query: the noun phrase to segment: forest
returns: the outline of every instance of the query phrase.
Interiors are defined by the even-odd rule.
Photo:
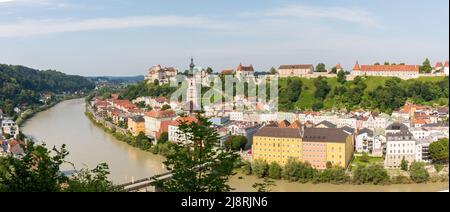
[[[63,92],[72,93],[78,91],[86,91],[95,88],[95,84],[86,78],[81,76],[68,75],[54,70],[48,70],[42,71],[18,65],[10,65],[0,64],[0,107],[6,114],[11,115],[13,112],[14,107],[30,106],[40,104],[40,95],[46,93],[62,94]]]

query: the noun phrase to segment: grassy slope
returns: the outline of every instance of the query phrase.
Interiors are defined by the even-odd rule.
[[[304,109],[310,109],[314,103],[314,99],[315,87],[313,83],[314,79],[301,78],[303,85],[302,92],[299,99],[295,105],[297,108]],[[379,86],[383,86],[388,79],[391,79],[388,77],[368,77],[363,80],[367,85],[366,94],[371,91],[375,90]],[[419,80],[423,82],[434,82],[439,81],[443,79],[443,77],[422,77],[414,80]],[[339,84],[336,78],[328,78],[327,81],[332,90]],[[334,104],[334,99],[328,99],[324,101],[325,109],[331,109]],[[286,79],[280,79],[279,82],[280,85],[286,85]]]

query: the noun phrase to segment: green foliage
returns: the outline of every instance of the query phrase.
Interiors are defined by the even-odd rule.
[[[227,149],[230,149],[234,151],[238,151],[245,148],[245,147],[247,143],[248,142],[246,137],[244,136],[232,136],[225,142],[225,147],[226,145]]]
[[[206,71],[208,74],[212,74],[213,73],[213,69],[210,67],[209,66],[206,70]]]
[[[314,79],[314,84],[316,89],[315,93],[315,97],[320,100],[324,100],[330,91],[331,90],[326,79],[327,78],[321,77]]]
[[[270,178],[264,178],[263,183],[256,183],[251,186],[257,190],[257,192],[272,192],[272,187],[276,186],[275,182],[274,181],[269,179]]]
[[[372,165],[364,166],[358,166],[354,172],[353,175],[353,179],[354,183],[359,184],[376,184],[374,185],[384,184],[388,183],[390,179],[386,169],[381,165],[379,164],[370,164]]]
[[[252,164],[252,173],[258,177],[261,178],[267,177],[268,173],[269,166],[265,160],[261,160],[257,159],[258,160],[254,160]]]
[[[283,171],[282,172],[282,178],[289,181],[293,182],[298,181],[302,182],[306,182],[313,179],[314,175],[316,171],[317,170],[313,169],[309,163],[303,163],[296,160],[297,159],[290,158],[284,167]]]
[[[338,72],[337,75],[337,80],[340,84],[344,84],[346,81],[346,73],[342,70]]]
[[[159,144],[163,144],[167,142],[168,142],[169,136],[168,137],[168,132],[165,132],[161,133],[161,134],[157,142]]]
[[[368,163],[370,159],[368,154],[367,154],[365,151],[359,159],[361,162]]]
[[[406,161],[404,157],[402,158],[404,159],[402,159],[400,167],[401,167],[401,170],[406,171],[408,171],[408,165],[409,165],[407,161]]]
[[[429,151],[432,159],[434,163],[448,163],[449,159],[449,141],[447,137],[436,142],[431,143],[429,147]]]
[[[244,161],[244,162],[241,168],[243,173],[246,175],[251,175],[252,173],[252,165],[250,161]]]
[[[172,151],[168,154],[164,163],[166,167],[172,171],[173,176],[171,179],[162,181],[156,179],[155,185],[159,186],[163,191],[170,192],[225,192],[233,190],[227,183],[230,176],[234,174],[234,166],[238,161],[239,155],[219,147],[219,135],[211,126],[211,122],[199,114],[197,118],[199,122],[186,123],[182,122],[179,126],[179,130],[192,142],[184,143],[177,143],[173,144]]]
[[[49,192],[72,191],[78,192],[83,191],[95,192],[104,191],[119,191],[120,189],[112,184],[107,178],[108,173],[108,166],[105,164],[101,164],[93,170],[83,169],[77,173],[75,177],[71,178],[64,175],[60,170],[61,164],[70,163],[65,160],[68,154],[64,144],[59,150],[54,148],[52,153],[45,146],[35,145],[30,142],[24,147],[24,154],[21,159],[17,159],[11,156],[4,158],[0,158],[0,192]]]
[[[410,178],[416,183],[423,183],[428,181],[429,177],[430,177],[428,172],[425,168],[425,164],[421,162],[413,162],[410,167]]]
[[[279,83],[279,106],[281,110],[291,110],[295,109],[294,107],[294,103],[298,101],[300,97],[302,90],[303,83],[302,82],[299,78],[287,78],[285,83]]]
[[[278,163],[274,162],[272,162],[269,166],[268,172],[268,176],[273,179],[281,179],[282,169],[282,168]]]
[[[163,111],[171,109],[171,106],[167,104],[166,104],[162,106],[161,109]]]
[[[122,91],[120,96],[125,99],[132,100],[142,96],[159,97],[164,97],[169,98],[171,94],[172,93],[177,89],[173,87],[172,86],[171,88],[169,84],[160,85],[156,85],[153,83],[148,83],[148,81],[143,81],[135,85],[130,85],[123,91]]]
[[[95,87],[94,83],[84,77],[68,75],[52,70],[40,71],[22,66],[8,65],[0,64],[0,106],[7,115],[12,116],[14,107],[23,106],[41,105],[39,94],[47,92],[52,93],[72,92],[92,89]]]
[[[329,168],[322,171],[317,172],[314,176],[313,182],[318,183],[325,183],[342,184],[347,182],[350,180],[350,176],[347,175],[345,169],[338,167],[334,168]]]
[[[274,75],[278,73],[276,69],[273,67],[271,67],[271,69],[269,71],[270,74]]]
[[[316,67],[315,72],[326,72],[327,70],[326,69],[326,65],[323,63],[319,63]]]
[[[427,57],[426,59],[423,63],[421,67],[420,65],[420,73],[431,73],[433,68],[432,68],[430,60]]]

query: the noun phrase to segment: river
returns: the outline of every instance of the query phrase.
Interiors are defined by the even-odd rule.
[[[93,124],[84,114],[85,103],[83,99],[76,99],[63,102],[48,110],[37,114],[25,123],[22,129],[25,134],[30,135],[46,143],[47,147],[61,147],[64,143],[69,152],[68,160],[75,164],[77,169],[85,167],[94,168],[97,164],[105,162],[110,166],[110,178],[116,183],[122,183],[152,176],[164,172],[162,164],[165,158],[138,149],[116,139]],[[291,192],[298,191],[303,192],[318,191],[322,192],[345,191],[390,191],[394,192],[403,191],[433,191],[448,190],[448,183],[439,183],[404,185],[374,186],[366,185],[358,186],[352,185],[310,184],[290,183],[286,181],[277,181],[274,191],[282,191]],[[255,191],[252,187],[253,183],[262,181],[253,176],[249,176],[235,175],[230,181],[230,185],[238,191]],[[63,169],[73,169],[68,165],[64,165]]]

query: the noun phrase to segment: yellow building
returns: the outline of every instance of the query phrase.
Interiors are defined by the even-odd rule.
[[[141,116],[135,116],[128,119],[128,129],[134,137],[135,136],[139,135],[142,131],[143,134],[145,131],[145,119]]]
[[[252,153],[254,160],[259,159],[267,161],[268,163],[275,162],[279,163],[280,165],[284,165],[288,160],[290,158],[302,159],[302,149],[301,130],[298,128],[287,128],[269,127],[264,127],[254,134],[253,138]]]

